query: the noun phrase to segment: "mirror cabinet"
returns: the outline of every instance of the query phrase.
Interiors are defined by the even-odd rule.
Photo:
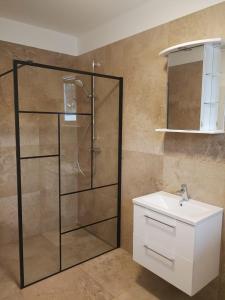
[[[224,133],[224,119],[225,97],[225,48],[223,40],[220,38],[206,40],[194,41],[174,46],[164,50],[159,54],[167,57],[167,73],[168,77],[167,90],[167,124],[166,128],[156,129],[157,131],[172,132],[183,132],[200,133],[215,134]]]

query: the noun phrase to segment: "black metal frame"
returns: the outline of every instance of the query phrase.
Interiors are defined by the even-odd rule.
[[[37,63],[31,61],[13,60],[13,69],[3,73],[0,76],[3,76],[12,72],[13,72],[14,92],[15,122],[16,153],[17,175],[18,212],[19,245],[20,282],[20,288],[26,287],[42,280],[66,270],[91,259],[113,250],[114,248],[98,255],[78,263],[65,269],[62,269],[62,252],[61,241],[62,235],[66,234],[70,232],[106,221],[114,219],[117,219],[117,247],[120,247],[121,209],[121,173],[122,151],[122,120],[123,98],[123,78],[104,74],[89,72],[73,69]],[[93,116],[93,111],[90,113],[73,113],[57,112],[35,111],[24,111],[19,109],[18,73],[18,69],[24,66],[28,66],[59,71],[63,71],[91,76],[92,82],[91,86],[92,102],[93,100],[93,76],[111,79],[118,80],[119,84],[119,105],[118,144],[118,182],[102,186],[93,187],[93,151],[91,151],[91,187],[87,189],[66,193],[61,193],[61,172],[60,163],[61,165],[60,156],[61,139],[60,132],[60,115],[65,114]],[[23,226],[22,203],[21,176],[21,160],[27,159],[44,158],[48,157],[58,157],[59,191],[59,241],[60,267],[59,271],[55,273],[33,282],[25,285],[24,280],[24,265],[23,242]],[[61,197],[64,196],[111,186],[117,186],[118,194],[117,211],[117,215],[113,217],[82,226],[63,232],[61,226]],[[24,113],[41,114],[53,114],[57,116],[58,128],[58,154],[21,157],[20,150],[20,123],[19,116]],[[92,143],[91,147],[93,147],[93,139],[91,138]]]

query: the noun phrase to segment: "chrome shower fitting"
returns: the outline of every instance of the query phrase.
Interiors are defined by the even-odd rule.
[[[93,146],[95,147],[90,148],[89,151],[95,153],[101,153],[101,148],[99,147]]]
[[[82,89],[88,99],[91,99],[92,98],[92,94],[89,93],[87,89],[86,89],[82,80],[78,79],[74,76],[67,76],[63,77],[64,84],[65,83],[75,84],[78,87]]]
[[[77,158],[75,165],[77,168],[79,173],[81,173],[85,178],[86,176],[86,175],[82,168],[81,169],[79,161]]]
[[[95,62],[95,61],[94,59],[92,63],[92,67],[93,73],[95,71],[95,67],[100,67],[101,65],[101,63],[99,62]]]

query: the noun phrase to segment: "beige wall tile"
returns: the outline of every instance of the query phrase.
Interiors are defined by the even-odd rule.
[[[195,159],[181,155],[167,156],[165,154],[163,161],[163,190],[174,193],[176,191],[177,191],[182,183],[187,183],[190,195],[194,199],[224,207],[225,205],[225,201],[224,197],[225,191],[225,164],[220,162],[210,161],[206,161],[198,159]]]
[[[0,176],[0,197],[5,197],[12,196],[16,194],[16,162],[15,151],[15,147],[0,147],[0,171],[1,169]]]
[[[132,199],[138,196],[161,190],[162,182],[161,183],[162,173],[162,155],[153,155],[145,153],[136,152],[128,151],[124,151],[123,154],[122,167],[123,165],[122,180],[122,202],[121,231],[122,247],[131,252],[132,252],[133,214],[133,206]]]
[[[0,221],[0,240],[2,245],[5,244],[16,241],[18,238],[18,223],[17,214],[18,216],[17,209],[17,197],[15,196],[10,196],[6,197],[0,197],[0,214],[1,212]]]

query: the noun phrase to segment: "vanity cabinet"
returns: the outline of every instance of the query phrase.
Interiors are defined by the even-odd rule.
[[[134,204],[133,250],[133,259],[138,263],[178,288],[191,296],[193,295],[218,276],[219,272],[220,250],[222,220],[222,213],[216,214],[195,225],[192,225],[160,213],[145,207],[141,200],[136,200]]]

